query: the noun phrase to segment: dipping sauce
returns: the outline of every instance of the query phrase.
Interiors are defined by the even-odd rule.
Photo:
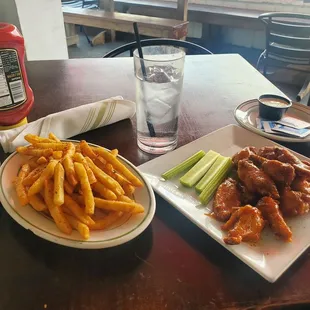
[[[287,108],[288,106],[288,104],[286,102],[279,100],[265,98],[260,100],[263,104],[273,107],[278,108]]]
[[[259,104],[259,116],[264,119],[276,121],[281,119],[287,110],[288,108],[292,106],[292,102],[286,98],[276,95],[268,94],[264,94],[266,95],[262,95],[258,98]]]

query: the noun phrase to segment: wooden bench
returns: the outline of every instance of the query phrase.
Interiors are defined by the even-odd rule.
[[[114,12],[109,12],[100,10],[84,9],[79,9],[63,7],[64,22],[67,24],[74,24],[92,27],[108,29],[130,33],[133,33],[133,22],[137,22],[139,27],[140,34],[155,37],[161,37],[177,39],[183,39],[186,37],[188,29],[188,22],[172,19],[161,18]]]

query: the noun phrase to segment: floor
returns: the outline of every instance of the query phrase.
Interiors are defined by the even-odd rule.
[[[69,58],[99,58],[104,56],[108,52],[124,44],[125,43],[134,41],[133,35],[127,34],[117,33],[116,42],[108,42],[102,45],[93,46],[93,47],[89,44],[84,34],[79,34],[80,42],[78,46],[71,46],[68,48],[69,54]],[[254,66],[255,66],[258,58],[261,52],[260,50],[245,48],[229,45],[215,45],[211,46],[205,46],[215,53],[238,53],[248,61]],[[273,82],[276,86],[292,100],[295,100],[298,93],[300,89],[298,86],[281,83]],[[305,98],[304,103],[307,102],[307,98]],[[202,43],[194,40],[195,43]],[[129,56],[126,53],[122,56]],[[92,36],[90,31],[90,33],[90,39]],[[107,35],[106,41],[108,41],[108,37]]]

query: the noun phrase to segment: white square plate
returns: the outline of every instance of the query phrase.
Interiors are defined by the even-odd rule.
[[[185,188],[179,183],[178,176],[171,180],[165,181],[161,178],[161,174],[201,149],[205,151],[213,150],[225,156],[231,156],[246,146],[253,146],[258,147],[278,145],[278,144],[235,125],[229,125],[162,156],[159,157],[140,166],[139,169],[149,181],[155,191],[210,236],[248,265],[263,277],[270,282],[275,282],[287,269],[308,247],[310,243],[310,220],[308,215],[292,218],[287,221],[293,232],[293,241],[289,244],[276,239],[268,226],[264,229],[261,240],[255,246],[245,243],[238,245],[226,245],[222,240],[225,233],[220,229],[221,223],[204,214],[212,211],[212,201],[206,206],[201,205],[194,190]],[[303,160],[308,160],[308,158],[294,152],[293,153]]]

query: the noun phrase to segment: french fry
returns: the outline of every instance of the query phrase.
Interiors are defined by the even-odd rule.
[[[116,222],[123,214],[123,213],[118,211],[116,212],[111,212],[106,216],[103,218],[99,220],[95,221],[96,222],[88,227],[92,230],[102,230],[107,228]]]
[[[112,151],[111,149],[111,153],[113,156],[117,156],[118,154],[118,149],[113,149]]]
[[[28,161],[28,163],[31,169],[34,169],[39,166],[37,163],[38,157],[31,157]]]
[[[68,143],[66,142],[53,142],[49,143],[36,143],[33,145],[35,148],[42,149],[52,149],[54,151],[63,151],[67,149],[68,147]]]
[[[27,193],[23,183],[24,178],[28,175],[30,171],[30,167],[29,164],[24,164],[21,168],[18,174],[18,176],[15,184],[16,190],[16,191],[20,204],[23,206],[27,205],[28,203],[29,202]]]
[[[96,183],[97,181],[97,180],[93,172],[90,168],[84,156],[80,153],[75,153],[73,159],[78,162],[83,164],[87,174],[88,178],[90,184]]]
[[[39,194],[34,194],[36,195],[28,196],[29,202],[29,203],[35,210],[40,212],[46,210],[47,208],[46,204],[45,203]]]
[[[64,150],[64,156],[69,155],[71,158],[75,153],[75,147],[73,143],[69,142],[68,144],[67,142],[67,146]]]
[[[126,195],[128,196],[132,196],[135,190],[135,187],[133,185],[129,184],[123,184],[123,186],[122,186],[124,190]]]
[[[56,137],[53,133],[49,133],[49,137],[48,135],[49,139],[50,139],[57,142],[61,142],[61,140]]]
[[[98,208],[107,210],[112,211],[119,211],[132,213],[134,214],[139,213],[143,213],[144,209],[142,205],[134,202],[128,203],[129,202],[117,201],[111,201],[98,198],[94,197],[95,205]]]
[[[67,194],[71,195],[73,193],[74,189],[74,188],[65,178],[64,183],[64,189]]]
[[[82,208],[79,205],[73,198],[66,194],[65,193],[64,200],[64,206],[67,207],[78,220],[87,225],[90,225],[94,223],[94,222],[90,216],[86,214]],[[84,200],[82,196],[78,196],[82,198],[83,204],[84,202]]]
[[[19,153],[30,156],[42,157],[40,156],[49,157],[51,154],[52,156],[53,151],[51,148],[41,149],[37,148],[33,146],[27,146],[29,147],[20,146],[22,147],[17,147],[16,151]],[[47,143],[43,143],[41,144],[47,145]]]
[[[30,134],[26,134],[28,135],[25,135],[24,139],[30,143],[32,144],[39,143],[47,143],[54,142],[54,141],[48,138],[43,138],[36,135]]]
[[[53,187],[54,189],[53,182],[50,180],[45,180],[44,195],[44,199],[49,211],[57,226],[63,233],[70,235],[72,231],[72,228],[69,222],[65,216],[60,206],[55,206],[55,205],[53,201]]]
[[[96,192],[100,194],[104,199],[111,200],[117,200],[117,197],[115,193],[109,189],[104,186],[104,185],[99,182],[95,182],[97,183],[92,184],[92,189]]]
[[[86,160],[89,167],[91,168],[97,179],[99,181],[105,186],[114,192],[115,192],[116,195],[120,195],[124,194],[124,191],[117,181],[116,181],[111,177],[104,172],[96,166],[93,162],[89,157],[85,157]]]
[[[54,192],[53,201],[56,206],[61,206],[64,202],[64,169],[61,163],[59,162],[58,162],[55,168],[54,175]]]
[[[53,176],[55,167],[57,163],[57,161],[53,160],[49,162],[49,163],[43,171],[39,178],[32,184],[28,191],[28,195],[30,195],[30,196],[40,192],[44,185],[45,180],[47,180],[51,178]]]
[[[28,174],[27,177],[24,178],[23,183],[24,186],[31,186],[40,176],[42,172],[46,167],[48,165],[41,165],[37,167]]]
[[[37,164],[42,165],[42,164],[46,164],[48,162],[46,158],[47,157],[42,156],[37,160]]]
[[[125,192],[125,190],[124,186],[125,184],[129,186],[130,185],[132,186],[130,182],[124,177],[114,170],[114,168],[112,164],[108,163],[102,168],[100,168],[104,171],[109,175],[115,179],[123,188]],[[134,193],[134,189],[130,189],[130,193],[132,190]]]
[[[61,151],[53,151],[53,154],[52,155],[54,159],[61,159],[63,155],[63,152]]]
[[[75,170],[79,179],[84,198],[85,208],[85,212],[88,214],[94,214],[95,207],[93,194],[91,188],[87,175],[86,171],[82,163],[75,162],[74,165]]]
[[[71,157],[67,155],[63,158],[63,162],[62,163],[64,167],[65,171],[66,177],[69,183],[74,187],[76,186],[78,182],[77,180],[76,173],[75,171],[73,162]]]
[[[114,156],[109,152],[103,148],[101,147],[100,147],[96,149],[97,154],[99,155],[108,162],[112,164],[115,169],[126,177],[134,186],[138,187],[142,187],[144,185],[143,184],[131,171]]]
[[[68,215],[65,215],[65,216],[69,222],[72,227],[79,232],[83,239],[87,240],[88,239],[89,239],[90,232],[89,231],[89,227],[72,216]]]
[[[117,197],[119,201],[130,203],[135,202],[127,196],[123,195],[122,195]]]
[[[88,157],[92,159],[92,160],[96,159],[97,155],[94,153],[92,149],[85,140],[81,140],[79,145],[81,150],[81,152],[83,155]]]

